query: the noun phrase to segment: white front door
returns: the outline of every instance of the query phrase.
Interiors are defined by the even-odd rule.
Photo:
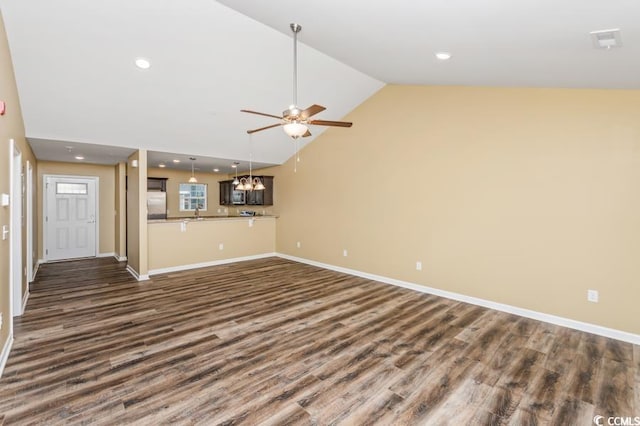
[[[96,180],[92,178],[49,176],[45,178],[46,194],[45,231],[46,235],[45,260],[57,260],[96,256]]]

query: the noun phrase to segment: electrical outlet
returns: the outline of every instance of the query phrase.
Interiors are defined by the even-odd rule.
[[[248,225],[249,227],[253,227],[254,223],[254,219],[252,217],[250,220],[249,218]]]
[[[348,255],[347,249],[343,249],[343,257],[347,257]]]
[[[0,312],[0,329],[2,329],[3,319],[2,312]]]
[[[299,240],[296,244],[297,248],[301,248],[301,243]]]
[[[223,243],[219,243],[219,250],[223,250],[224,249],[224,245]]]
[[[421,261],[417,261],[416,264],[416,270],[421,271],[422,269],[422,263]]]
[[[597,290],[588,290],[587,293],[587,300],[590,302],[597,303],[599,300],[599,294]]]

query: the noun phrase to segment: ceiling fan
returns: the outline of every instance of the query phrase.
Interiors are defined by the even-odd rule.
[[[311,119],[311,117],[327,109],[320,105],[315,104],[303,110],[297,106],[297,34],[303,29],[299,24],[291,23],[290,27],[293,33],[293,101],[289,108],[283,112],[281,116],[248,110],[240,110],[242,112],[274,118],[280,120],[278,123],[263,127],[246,131],[250,134],[275,127],[283,126],[285,133],[294,139],[311,136],[308,125],[334,126],[337,127],[352,127],[352,122],[320,120]]]

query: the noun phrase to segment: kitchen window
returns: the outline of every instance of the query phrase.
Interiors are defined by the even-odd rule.
[[[179,207],[180,211],[195,211],[197,206],[201,212],[207,210],[207,184],[187,183],[183,184],[179,184]]]

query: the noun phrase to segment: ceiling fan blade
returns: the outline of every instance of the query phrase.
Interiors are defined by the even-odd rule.
[[[253,111],[249,110],[244,110],[244,109],[240,111],[242,112],[259,115],[263,116],[270,117],[278,119],[282,119],[283,117],[270,114]]]
[[[311,133],[308,129],[305,133],[305,134],[302,135],[302,137],[308,137],[313,135]]]
[[[247,133],[250,134],[264,130],[280,126],[283,125],[280,123],[275,124],[271,125],[256,129],[251,130],[247,130]]]
[[[318,120],[310,120],[307,124],[316,125],[330,126],[343,127],[351,127],[353,123],[349,122],[336,121]]]
[[[301,112],[300,115],[301,119],[305,120],[314,115],[325,110],[326,110],[326,108],[320,105],[314,104]]]

